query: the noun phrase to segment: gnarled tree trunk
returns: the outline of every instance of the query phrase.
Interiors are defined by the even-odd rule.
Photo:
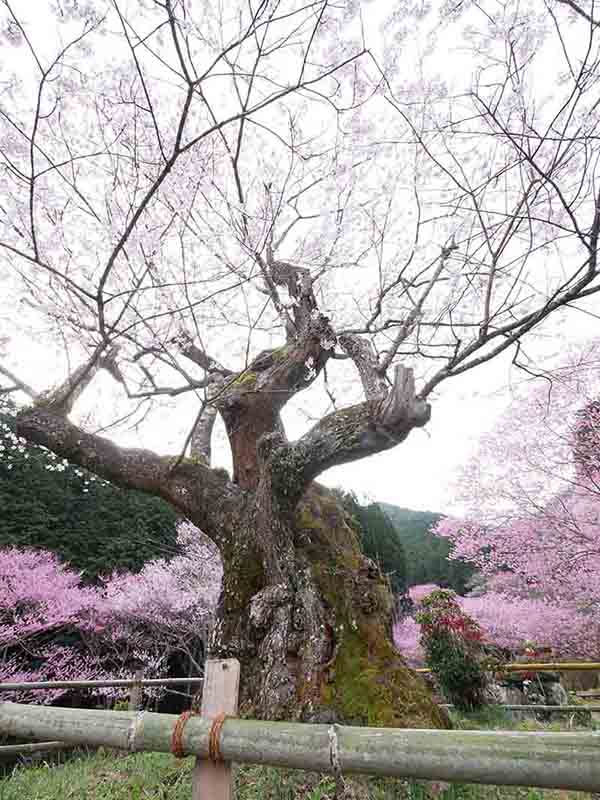
[[[357,536],[333,493],[313,483],[294,509],[272,508],[275,503],[253,504],[242,518],[230,548],[223,550],[225,581],[219,617],[212,645],[213,656],[238,658],[242,663],[241,713],[273,719],[296,719],[325,722],[338,721],[405,727],[446,727],[448,717],[435,706],[422,680],[407,667],[391,642],[392,599],[386,582],[374,564],[360,552]]]
[[[326,469],[394,446],[429,419],[429,406],[415,395],[411,371],[397,367],[393,384],[389,385],[366,342],[347,336],[336,340],[326,317],[318,314],[300,282],[294,327],[285,346],[261,353],[242,373],[223,368],[184,338],[180,343],[182,353],[206,369],[212,412],[192,437],[192,459],[161,457],[147,451],[125,450],[106,439],[85,432],[67,420],[73,394],[92,378],[94,363],[81,371],[78,385],[68,382],[18,414],[18,433],[115,482],[162,496],[213,539],[220,549],[224,566],[224,586],[211,649],[214,656],[236,656],[242,663],[241,707],[245,714],[276,719],[339,720],[378,725],[445,727],[448,718],[435,706],[423,682],[405,664],[391,642],[391,595],[377,569],[360,551],[357,538],[333,495],[313,482]],[[332,354],[334,345],[339,343],[358,368],[367,401],[327,415],[295,443],[286,442],[279,414],[289,398],[312,383]],[[232,450],[234,469],[233,480],[208,466],[211,427],[215,408],[224,420]],[[119,379],[112,353],[101,364]]]

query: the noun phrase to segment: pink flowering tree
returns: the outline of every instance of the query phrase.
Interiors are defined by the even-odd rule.
[[[393,638],[395,646],[402,654],[410,666],[415,667],[423,666],[425,662],[425,655],[422,647],[420,641],[421,630],[413,615],[408,615],[394,623],[393,630]]]
[[[0,644],[2,655],[0,659],[0,680],[11,681],[90,679],[108,677],[101,661],[81,646],[81,632],[91,633],[95,631],[99,597],[94,589],[81,587],[79,575],[68,568],[49,552],[8,548],[0,554]],[[62,694],[61,690],[34,694],[35,698],[48,703]],[[16,697],[31,696],[18,693]]]
[[[204,648],[220,587],[221,566],[213,544],[190,523],[182,523],[177,531],[181,554],[172,559],[149,562],[140,574],[121,573],[112,575],[99,587],[82,587],[79,575],[48,552],[11,548],[0,552],[0,680],[9,681],[96,679],[132,677],[135,668],[141,668],[146,677],[165,676],[170,655],[177,653],[187,658],[190,674],[201,674]],[[50,702],[65,694],[65,690],[14,693],[16,698]],[[117,695],[118,691],[107,689],[104,694]]]
[[[416,621],[413,614],[408,614],[394,620],[393,629],[393,639],[395,645],[411,666],[423,666],[425,656],[420,642],[421,632],[420,626]],[[413,612],[418,610],[420,603],[432,592],[441,588],[437,584],[431,583],[410,586],[407,593],[413,607]]]
[[[418,606],[423,600],[426,597],[434,591],[441,589],[441,587],[434,583],[426,583],[411,586],[408,590],[408,595],[413,604]]]
[[[596,658],[600,645],[600,632],[596,620],[578,610],[574,604],[551,602],[544,600],[518,597],[492,591],[476,597],[459,598],[463,610],[476,620],[482,629],[486,642],[510,651],[516,655],[523,653],[528,644],[551,649],[553,657]]]
[[[600,405],[595,399],[599,390],[596,365],[598,346],[595,342],[578,363],[568,362],[548,376],[550,381],[515,400],[495,429],[483,439],[477,458],[464,469],[458,499],[466,509],[462,517],[441,519],[434,531],[454,542],[452,556],[473,562],[485,577],[491,593],[488,609],[480,612],[490,615],[499,593],[512,597],[514,613],[509,610],[506,623],[500,622],[509,638],[508,628],[536,627],[544,642],[557,647],[559,652],[594,654],[600,631],[600,466]]]
[[[581,611],[573,604],[521,597],[493,591],[489,591],[477,596],[457,597],[457,601],[463,611],[476,621],[482,632],[484,644],[510,651],[516,657],[523,653],[529,643],[533,643],[537,646],[551,649],[554,657],[595,658],[600,650],[600,630],[590,615]],[[425,662],[425,655],[420,642],[421,630],[413,614],[397,621],[394,627],[394,642],[412,666],[422,666]],[[408,591],[415,602],[415,613],[419,611],[419,602],[437,587],[428,584],[413,587]]]
[[[313,482],[329,469],[394,449],[428,423],[442,383],[503,354],[517,355],[534,328],[599,291],[600,202],[596,172],[600,148],[594,121],[600,72],[598,14],[583,3],[462,2],[377,4],[383,14],[364,13],[356,0],[264,0],[131,2],[98,0],[24,3],[6,0],[0,4],[0,34],[17,55],[2,62],[3,102],[0,129],[5,188],[0,213],[0,254],[11,311],[6,356],[0,363],[3,388],[31,396],[16,418],[16,433],[111,481],[160,496],[217,542],[226,568],[214,651],[243,661],[242,702],[264,717],[352,716],[341,677],[348,651],[368,665],[360,680],[370,684],[383,669],[394,672],[386,708],[361,707],[360,716],[403,724],[441,723],[437,711],[424,697],[408,711],[403,698],[422,691],[399,660],[392,665],[387,630],[390,603],[378,575],[369,573],[342,512]],[[211,466],[212,430],[218,416],[230,446],[232,475]],[[173,458],[137,448],[124,427],[133,427],[161,451],[176,449]],[[330,572],[357,590],[332,603]],[[288,410],[309,408],[312,427],[289,426]],[[61,351],[54,372],[42,339]],[[336,531],[316,541],[318,527]],[[97,434],[112,428],[115,442]],[[32,366],[38,350],[44,370]]]
[[[101,628],[116,658],[123,650],[157,674],[164,674],[165,665],[173,653],[178,653],[187,659],[190,674],[201,674],[203,658],[220,590],[222,570],[218,551],[212,542],[190,523],[184,522],[178,526],[178,542],[182,553],[169,560],[160,559],[149,562],[139,574],[122,573],[112,575],[104,584],[99,616]]]

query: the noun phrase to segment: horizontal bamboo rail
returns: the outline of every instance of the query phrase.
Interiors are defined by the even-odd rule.
[[[586,671],[591,670],[600,671],[600,662],[533,662],[529,663],[514,663],[502,664],[487,671],[494,672],[528,672],[551,671],[556,672],[579,671]],[[416,668],[414,672],[421,673],[429,673],[432,671],[428,668]]]
[[[79,681],[75,680],[69,681],[10,682],[0,683],[0,691],[39,690],[48,690],[58,688],[82,688],[86,689],[118,687],[131,688],[130,703],[130,710],[137,710],[142,699],[135,694],[141,687],[148,686],[175,685],[189,684],[198,685],[203,683],[204,678],[179,678],[147,679],[139,678],[131,679],[116,679]],[[24,745],[0,746],[0,755],[23,754],[30,752],[36,752],[40,749],[39,745]],[[49,750],[55,751],[63,749],[67,749],[71,746],[66,742],[56,742],[46,743],[52,745]]]
[[[0,682],[0,691],[20,691],[50,689],[72,688],[91,689],[95,688],[151,686],[172,685],[197,685],[202,683],[204,679],[200,678],[131,679],[90,680],[86,681],[48,681],[26,682]]]
[[[46,741],[48,742],[27,743],[12,745],[8,745],[0,746],[0,759],[4,756],[24,755],[41,752],[62,751],[74,746],[60,741]]]
[[[600,737],[593,732],[516,732],[413,730],[225,719],[220,736],[220,751],[224,760],[332,773],[338,770],[343,774],[362,773],[395,777],[591,791],[600,791]],[[173,730],[179,717],[163,714],[53,708],[0,702],[0,732],[29,739],[59,738],[72,744],[110,747],[132,751],[170,751]],[[182,738],[183,753],[208,758],[212,720],[201,717],[191,717],[186,723]]]
[[[548,705],[526,704],[489,704],[486,708],[499,708],[505,710],[531,711],[535,712],[539,711],[560,712],[570,713],[571,712],[600,712],[600,705]],[[444,708],[454,708],[454,704],[439,704]]]

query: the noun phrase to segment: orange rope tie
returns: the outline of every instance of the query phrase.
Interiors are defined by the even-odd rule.
[[[198,716],[198,712],[194,711],[184,711],[178,718],[173,729],[171,740],[171,753],[177,758],[183,758],[185,754],[183,746],[183,732],[186,724],[190,717],[194,716]]]
[[[228,715],[224,713],[220,713],[213,720],[209,734],[209,758],[216,764],[224,760],[220,749],[220,740],[222,728],[225,721],[228,717]]]
[[[216,764],[224,761],[220,747],[220,741],[221,733],[225,720],[229,718],[226,713],[220,713],[213,719],[209,733],[208,741],[209,759]],[[190,717],[195,716],[199,716],[199,712],[195,711],[184,711],[178,718],[173,729],[171,741],[171,752],[177,758],[182,758],[186,755],[183,746],[183,734],[185,726]]]

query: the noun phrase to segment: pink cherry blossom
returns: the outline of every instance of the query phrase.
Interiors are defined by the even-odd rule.
[[[148,563],[140,574],[121,573],[112,575],[99,587],[83,587],[79,576],[50,552],[10,548],[0,551],[0,643],[4,651],[0,661],[0,680],[16,682],[39,680],[103,679],[129,677],[141,666],[147,678],[164,675],[170,653],[177,652],[187,656],[195,671],[201,670],[203,650],[220,590],[221,566],[216,548],[198,529],[188,523],[181,523],[177,529],[181,554],[170,560],[159,559]],[[45,691],[14,693],[13,698],[49,703],[64,694],[63,690]],[[104,694],[119,694],[114,690],[106,689]]]

